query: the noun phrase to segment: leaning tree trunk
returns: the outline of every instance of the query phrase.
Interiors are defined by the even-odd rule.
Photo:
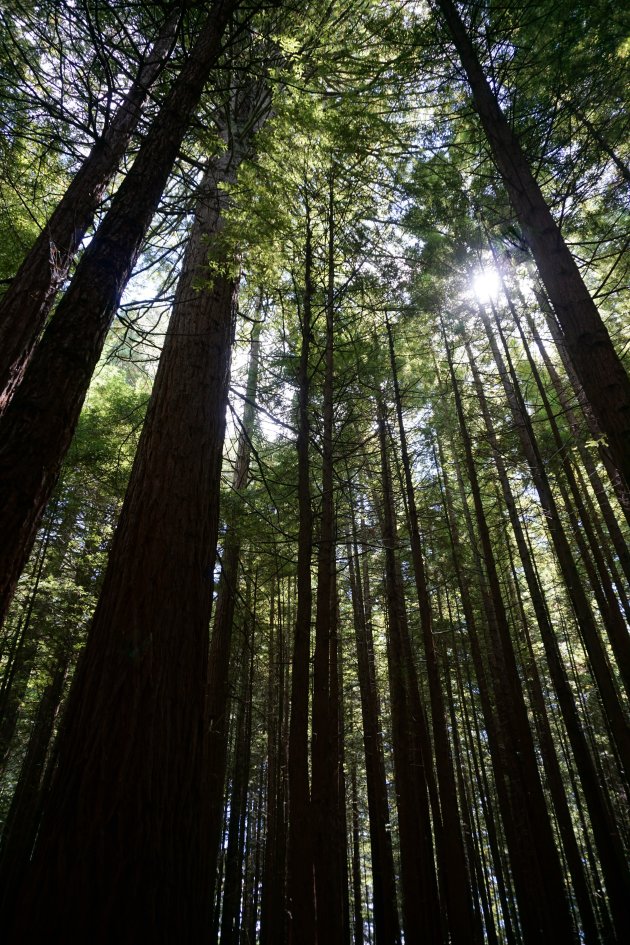
[[[88,387],[124,289],[130,277],[142,243],[211,70],[221,56],[223,32],[239,0],[216,0],[189,56],[142,145],[135,162],[114,197],[110,209],[82,257],[75,274],[31,360],[20,386],[0,421],[0,491],[5,501],[0,513],[0,622],[4,619],[16,582],[29,554],[41,516],[57,480],[61,464],[71,441]]]
[[[575,611],[578,626],[591,666],[601,700],[605,718],[620,760],[626,785],[630,774],[630,727],[618,694],[616,685],[594,615],[567,538],[539,449],[530,418],[523,400],[506,346],[504,345],[505,361],[501,354],[487,312],[480,306],[480,314],[525,457],[526,457],[544,515],[545,523],[553,544],[569,598]]]
[[[0,302],[0,414],[4,411],[14,391],[20,382],[38,338],[60,288],[67,277],[72,262],[127,148],[140,119],[149,92],[170,57],[182,11],[177,3],[166,21],[151,51],[141,66],[137,77],[111,120],[83,163],[17,272]]]
[[[213,249],[205,234],[216,232],[222,209],[210,198],[199,207],[175,295],[173,312],[95,615],[79,665],[59,739],[58,766],[46,804],[32,864],[18,906],[12,940],[68,937],[95,943],[134,942],[147,936],[155,942],[202,941],[210,927],[208,816],[207,699],[208,628],[218,524],[219,485],[235,304],[235,278],[220,272],[207,282]]]
[[[586,395],[598,418],[620,470],[630,483],[630,380],[616,351],[595,304],[580,274],[579,270],[553,217],[516,136],[505,117],[485,75],[474,47],[453,0],[434,0],[446,22],[470,84],[474,103],[487,137],[494,161],[504,182],[513,206],[530,246],[544,284],[562,329],[571,358]]]
[[[601,843],[603,849],[602,864],[613,907],[619,902],[617,894],[623,887],[623,874],[626,868],[622,860],[615,862],[614,850],[609,834],[613,827],[601,802],[598,790],[593,791],[593,779],[597,780],[591,765],[588,749],[583,734],[544,596],[536,575],[529,548],[524,533],[479,374],[470,345],[465,343],[474,383],[505,504],[513,531],[534,611],[560,707],[571,743],[575,744],[577,768],[586,767],[584,789],[587,801],[593,801],[594,811],[592,815],[596,844]],[[568,822],[563,816],[566,799],[558,767],[559,797],[554,800],[568,863],[576,892],[576,899],[584,925],[586,942],[594,941],[594,923],[584,864],[577,850],[571,826],[562,826]],[[548,773],[555,772],[558,765],[552,743],[547,751],[551,762],[544,761]],[[611,861],[614,867],[610,877],[607,869]],[[603,824],[607,827],[600,833]]]

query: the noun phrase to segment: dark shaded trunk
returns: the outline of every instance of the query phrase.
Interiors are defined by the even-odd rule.
[[[71,442],[90,380],[103,348],[104,342],[181,144],[200,99],[209,74],[221,55],[223,34],[238,0],[216,0],[188,59],[143,142],[135,162],[112,200],[112,205],[82,257],[73,278],[31,360],[20,387],[0,421],[0,488],[5,500],[0,513],[0,622],[4,617],[19,576],[29,554],[41,516],[57,480],[61,463]]]
[[[312,828],[308,762],[308,714],[310,679],[310,647],[312,602],[311,573],[313,516],[311,507],[309,446],[310,436],[309,400],[310,392],[309,357],[311,329],[311,310],[313,293],[312,274],[312,237],[310,209],[306,201],[305,212],[306,237],[305,252],[305,283],[301,315],[302,323],[301,349],[298,374],[298,434],[296,443],[298,472],[298,507],[299,513],[297,579],[297,607],[292,665],[288,771],[289,791],[288,865],[287,882],[288,934],[289,945],[312,945],[316,942]]]
[[[484,73],[472,42],[452,0],[434,0],[446,22],[471,87],[473,100],[486,134],[495,164],[500,173],[519,221],[523,229],[564,335],[571,358],[586,395],[605,433],[619,469],[630,483],[630,381],[576,264],[552,215],[515,134],[505,117]]]
[[[216,868],[221,836],[229,724],[230,664],[241,543],[238,531],[238,522],[233,519],[229,524],[225,537],[221,571],[209,654],[207,707],[209,728],[208,737],[209,773],[208,808],[212,873],[210,899],[214,899]],[[263,322],[257,321],[252,329],[250,356],[246,389],[246,399],[232,484],[236,496],[246,487],[249,475],[251,443],[254,427],[260,348],[260,333]],[[234,509],[234,515],[238,516],[239,509]]]
[[[284,736],[285,718],[284,643],[281,584],[278,579],[277,596],[277,608],[273,606],[276,598],[272,596],[272,610],[270,621],[268,716],[269,720],[268,741],[267,819],[262,889],[260,939],[261,945],[272,945],[285,939],[284,897],[286,854],[286,745]]]
[[[403,926],[406,944],[415,945],[426,942],[438,944],[442,942],[440,903],[434,861],[429,792],[432,762],[425,714],[419,698],[418,682],[410,644],[400,561],[398,557],[398,543],[387,442],[386,420],[383,404],[378,402],[378,423],[382,480],[382,526],[385,555],[387,610],[389,626],[388,641],[388,663],[390,690],[395,781],[399,824]]]
[[[509,481],[472,353],[467,345],[473,376],[510,521],[514,534],[550,672],[584,792],[593,826],[595,844],[598,849],[620,943],[625,940],[629,931],[626,904],[630,895],[627,864],[619,834],[600,786],[597,772],[594,767],[586,738],[582,729],[570,684],[562,659],[556,636],[523,529]],[[589,942],[595,939],[591,905],[581,856],[577,855],[565,813],[563,835],[569,866],[576,888],[576,896]],[[556,783],[562,780],[552,758]],[[540,704],[542,694],[539,690],[536,696]],[[552,743],[547,750],[548,757],[553,748]],[[551,766],[546,762],[548,774]],[[562,797],[558,802],[563,806]]]
[[[518,386],[516,377],[510,361],[506,364],[500,351],[487,314],[481,309],[482,319],[524,454],[526,458],[544,515],[544,519],[556,552],[563,579],[577,619],[578,626],[591,666],[601,699],[605,717],[625,774],[626,782],[630,771],[630,728],[618,695],[614,679],[592,610],[563,527],[542,459],[539,452],[531,421]],[[509,353],[504,345],[505,356],[509,358]]]
[[[356,763],[353,762],[351,768],[352,824],[352,883],[353,917],[353,945],[364,945],[364,923],[362,905],[361,876],[359,807],[357,791]]]
[[[61,935],[98,943],[129,942],[148,936],[155,941],[202,940],[210,929],[210,866],[208,825],[207,690],[208,634],[218,522],[219,483],[232,343],[236,282],[219,274],[210,285],[206,279],[214,248],[206,234],[216,233],[222,211],[214,190],[200,203],[176,291],[173,312],[95,615],[75,678],[59,739],[57,769],[45,808],[34,857],[20,901],[12,941],[44,934],[53,941]],[[219,41],[213,30],[205,39],[215,59]]]
[[[334,242],[333,195],[331,182],[328,219],[328,278],[326,305],[326,327],[324,361],[322,455],[322,491],[318,554],[312,724],[312,781],[311,808],[317,913],[317,940],[335,945],[344,945],[343,880],[338,852],[340,844],[345,847],[345,836],[341,838],[338,783],[340,763],[338,739],[339,725],[339,703],[335,698],[337,669],[333,643],[337,634],[336,569],[333,479],[334,387],[333,307],[334,303]]]
[[[69,650],[62,645],[52,671],[52,675],[41,696],[13,797],[4,828],[0,853],[0,888],[2,892],[2,914],[9,912],[29,859],[35,837],[44,781],[44,773],[47,757],[50,751],[56,717],[59,709],[70,658]]]
[[[170,57],[182,11],[182,4],[176,4],[142,65],[134,82],[117,110],[76,174],[63,197],[25,258],[0,302],[0,414],[5,410],[14,390],[18,387],[38,338],[60,288],[67,277],[72,262],[127,148],[141,116],[149,91]]]
[[[241,669],[236,716],[236,729],[234,741],[233,766],[229,806],[229,820],[225,866],[225,876],[219,945],[238,945],[241,927],[241,903],[243,888],[247,810],[251,749],[251,718],[253,662],[253,643],[251,630],[247,632],[246,624],[240,663]]]
[[[547,938],[573,944],[576,940],[559,858],[538,770],[535,751],[508,622],[470,441],[451,353],[447,345],[447,354],[470,490],[472,495],[487,587],[483,592],[488,621],[490,650],[495,697],[505,733],[509,755],[505,760],[505,769],[508,805],[502,812],[508,841],[521,922],[526,943],[535,943]]]
[[[476,922],[458,804],[456,785],[447,727],[445,704],[433,636],[433,622],[421,541],[418,517],[399,388],[392,329],[388,319],[386,325],[405,486],[412,558],[430,697],[433,740],[441,813],[441,827],[436,836],[441,885],[444,890],[448,924],[453,943],[470,943],[481,940],[481,930]]]
[[[369,587],[364,588],[361,576],[355,518],[352,514],[353,547],[348,547],[349,576],[353,609],[365,759],[371,854],[373,913],[376,945],[399,945],[400,937],[392,843],[380,717],[380,711],[369,608]],[[351,493],[351,506],[354,512],[354,505]]]

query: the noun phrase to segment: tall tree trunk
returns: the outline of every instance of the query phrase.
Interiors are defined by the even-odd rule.
[[[544,514],[545,522],[555,549],[567,592],[573,606],[584,645],[589,658],[603,706],[605,718],[613,739],[627,782],[630,770],[630,728],[618,695],[614,680],[593,613],[560,518],[556,502],[541,458],[529,415],[519,390],[511,362],[506,363],[499,349],[489,318],[481,307],[480,312],[489,343],[515,424],[516,428]],[[506,359],[510,353],[504,348]]]
[[[445,891],[447,917],[453,943],[469,943],[480,940],[481,930],[475,923],[475,914],[462,831],[442,686],[433,637],[433,622],[420,535],[419,524],[399,387],[392,329],[386,318],[389,353],[406,494],[413,567],[416,587],[429,688],[435,761],[442,818],[442,828],[437,834],[438,861],[441,875],[440,881]]]
[[[209,730],[208,739],[209,773],[208,808],[210,839],[211,877],[210,898],[214,899],[216,870],[221,834],[229,722],[230,661],[241,546],[237,520],[228,523],[224,544],[224,549],[209,656],[208,715]],[[235,494],[239,494],[246,487],[249,475],[251,444],[254,426],[260,351],[260,336],[262,321],[257,320],[252,328],[250,355],[246,388],[246,399],[232,483]],[[237,518],[239,510],[234,511]]]
[[[595,844],[598,850],[620,943],[630,931],[626,906],[630,892],[628,868],[619,833],[619,827],[615,824],[602,791],[581,724],[548,609],[538,580],[530,551],[516,506],[479,375],[470,346],[467,351],[479,400],[507,510],[513,530],[549,668],[587,803],[593,827]],[[590,905],[581,895],[578,900],[585,921],[589,920]],[[583,869],[581,861],[574,864],[571,870],[577,886],[582,882],[579,872]]]
[[[241,671],[236,716],[231,787],[229,807],[229,819],[221,925],[219,945],[238,945],[241,926],[241,903],[243,892],[243,870],[245,854],[245,828],[247,817],[247,803],[250,771],[253,650],[253,627],[247,632],[249,618],[247,614],[245,621],[245,630],[240,663]]]
[[[361,574],[353,496],[351,492],[353,546],[348,548],[349,575],[352,598],[363,733],[370,835],[374,926],[376,945],[399,945],[400,939],[392,840],[389,828],[390,818],[381,730],[379,702],[369,608],[369,586],[364,589]]]
[[[281,579],[277,578],[277,607],[273,607],[276,598],[272,596],[272,610],[270,622],[268,715],[269,719],[268,742],[267,822],[261,908],[260,945],[271,945],[284,940],[284,898],[286,835],[285,812],[286,803],[285,784],[286,771],[284,734],[285,704],[284,673],[284,651]]]
[[[50,679],[41,696],[13,797],[4,828],[0,853],[0,888],[2,892],[2,911],[5,915],[10,908],[31,853],[38,821],[38,812],[42,797],[46,759],[50,751],[56,717],[59,709],[70,658],[70,649],[66,642],[58,647],[57,656]]]
[[[312,546],[313,542],[309,452],[310,430],[309,402],[310,390],[309,358],[312,317],[311,308],[314,288],[312,281],[312,227],[309,202],[305,197],[306,242],[305,247],[305,284],[301,316],[302,320],[301,348],[298,376],[298,428],[297,445],[299,523],[298,527],[297,606],[291,680],[291,708],[288,769],[289,789],[288,868],[287,895],[289,945],[316,945],[312,826],[308,763],[308,734],[309,676],[312,598],[311,577]]]
[[[340,829],[336,781],[340,762],[338,754],[338,704],[333,698],[338,668],[333,659],[333,639],[337,633],[336,619],[337,615],[335,570],[336,566],[333,482],[334,388],[334,269],[335,235],[333,212],[333,185],[331,176],[328,222],[328,261],[323,398],[322,467],[322,496],[318,554],[312,723],[312,784],[311,805],[313,829],[313,847],[317,910],[317,940],[335,945],[343,945],[343,879],[340,873],[341,864],[337,855]]]
[[[435,467],[443,472],[440,482],[452,560],[456,576],[480,702],[487,735],[487,739],[500,808],[500,819],[490,807],[491,796],[485,767],[473,745],[471,752],[477,787],[481,800],[492,860],[491,872],[496,881],[507,942],[511,945],[521,941],[512,911],[513,898],[509,875],[503,855],[503,844],[499,829],[506,813],[510,812],[510,793],[507,788],[511,772],[505,750],[505,739],[502,729],[503,721],[500,711],[495,711],[491,697],[491,688],[481,650],[479,627],[467,577],[460,561],[462,541],[450,487],[445,473],[446,465],[441,445],[438,440],[439,461],[435,456]],[[468,731],[475,736],[477,746],[481,743],[476,711],[473,706],[472,723],[463,696],[462,701]],[[476,549],[475,537],[468,510],[464,508],[469,543]],[[509,823],[503,827],[508,844],[513,847],[512,827]],[[469,693],[474,689],[470,670],[466,661]],[[457,677],[461,689],[459,660],[455,662]]]
[[[571,358],[587,397],[608,439],[611,450],[624,477],[630,483],[630,381],[591,296],[581,277],[579,270],[553,217],[515,134],[505,117],[483,71],[477,54],[453,0],[434,0],[446,22],[471,87],[473,100],[486,134],[493,157],[530,246],[550,300],[562,329]]]
[[[172,316],[96,611],[71,692],[59,740],[57,771],[45,807],[33,862],[20,900],[12,941],[22,941],[44,928],[52,940],[61,935],[102,943],[134,941],[147,935],[157,942],[202,940],[210,928],[210,864],[208,826],[207,688],[208,634],[218,522],[219,484],[237,283],[232,276],[219,274],[208,283],[214,241],[222,222],[222,193],[206,183],[205,197],[199,204],[175,296]],[[213,31],[210,45],[215,50],[219,42]]]
[[[403,923],[405,942],[412,945],[428,942],[437,945],[442,941],[441,914],[434,860],[428,785],[432,765],[425,714],[420,702],[417,677],[410,645],[401,572],[388,452],[384,405],[378,401],[378,424],[381,459],[383,508],[382,525],[385,552],[387,609],[389,623],[388,648],[394,765],[399,826]]]
[[[472,494],[488,587],[486,593],[492,655],[495,662],[493,673],[497,708],[505,724],[511,758],[509,765],[509,809],[503,812],[507,835],[512,837],[510,854],[519,905],[519,914],[526,943],[535,943],[546,937],[558,942],[575,943],[575,934],[567,900],[562,871],[538,770],[534,746],[506,614],[493,550],[460,394],[450,349],[447,344],[447,355],[470,489]]]
[[[116,172],[140,119],[143,107],[152,86],[167,63],[171,53],[182,12],[182,4],[177,3],[168,16],[151,50],[140,67],[138,75],[115,113],[94,145],[20,267],[0,302],[0,414],[4,411],[15,389],[19,384],[38,338],[60,288],[67,277],[71,264],[103,198],[107,187]]]
[[[5,499],[0,514],[0,622],[4,618],[17,581],[32,546],[36,530],[59,473],[60,466],[70,444],[95,365],[100,357],[105,339],[183,139],[202,94],[209,74],[221,55],[223,33],[239,0],[215,0],[191,53],[144,140],[134,164],[115,195],[110,208],[81,259],[71,283],[39,343],[21,383],[0,421],[0,491]]]
[[[362,904],[361,878],[360,834],[359,811],[359,802],[357,788],[356,761],[353,760],[351,768],[352,824],[352,882],[353,904],[353,945],[364,945],[364,922]]]

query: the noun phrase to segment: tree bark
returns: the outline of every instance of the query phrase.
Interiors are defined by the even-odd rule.
[[[103,199],[106,188],[115,174],[140,119],[149,91],[166,65],[171,54],[182,12],[182,4],[176,4],[163,26],[151,50],[140,67],[137,77],[119,107],[77,172],[64,195],[24,260],[0,302],[0,414],[4,411],[14,391],[19,385],[40,333],[83,239]]]
[[[305,282],[302,309],[302,333],[298,377],[298,429],[297,444],[299,524],[298,528],[297,605],[291,679],[291,708],[288,769],[289,791],[288,863],[287,896],[289,945],[316,945],[312,826],[308,763],[308,712],[310,680],[310,647],[312,600],[311,575],[313,513],[311,508],[309,447],[310,437],[310,417],[309,413],[310,379],[309,358],[312,315],[311,309],[314,289],[312,279],[312,226],[308,198],[305,196]]]
[[[419,610],[430,697],[434,752],[442,819],[442,827],[436,837],[441,883],[445,891],[447,917],[453,943],[469,943],[480,940],[482,930],[476,925],[468,867],[464,845],[451,750],[448,735],[444,697],[433,637],[433,622],[422,549],[418,517],[399,388],[392,329],[390,323],[386,320],[390,362],[406,492],[412,560]]]
[[[538,770],[535,751],[504,605],[469,434],[466,426],[460,392],[450,349],[447,344],[447,355],[470,488],[472,494],[488,589],[485,593],[489,622],[491,650],[495,663],[493,670],[495,695],[510,747],[510,759],[505,768],[508,775],[509,808],[502,813],[510,843],[510,857],[515,879],[520,918],[526,943],[534,943],[546,938],[559,942],[575,943],[575,932],[568,904],[562,871]]]
[[[405,942],[411,945],[427,942],[439,945],[443,938],[437,878],[435,871],[428,782],[432,775],[432,765],[425,714],[420,702],[417,677],[410,645],[400,563],[397,550],[398,545],[387,442],[384,405],[378,401],[378,422],[383,498],[382,528],[385,551],[387,609],[389,625],[388,642],[388,660],[392,721],[392,738],[399,827],[403,924]]]
[[[337,633],[336,619],[337,615],[335,570],[336,566],[333,480],[334,390],[334,266],[335,236],[333,210],[333,186],[331,177],[328,222],[328,260],[323,398],[322,465],[322,494],[318,552],[312,726],[312,786],[311,801],[317,916],[317,940],[335,945],[344,945],[343,913],[343,878],[340,871],[342,865],[337,854],[340,843],[340,827],[337,784],[340,764],[338,738],[339,723],[338,702],[333,697],[338,669],[333,657],[333,639]]]
[[[21,571],[28,557],[41,516],[58,478],[60,466],[70,444],[90,381],[111,323],[183,139],[211,71],[221,55],[223,32],[239,0],[216,0],[190,54],[143,143],[133,165],[113,199],[112,204],[80,262],[71,283],[39,343],[23,379],[0,422],[0,490],[5,500],[0,512],[0,621],[3,620]]]
[[[352,521],[353,547],[348,549],[349,575],[352,597],[363,732],[363,738],[366,772],[371,853],[373,914],[376,945],[400,945],[400,936],[391,832],[389,828],[390,818],[382,740],[379,703],[369,609],[369,600],[365,600],[370,588],[363,588],[359,558],[355,517],[353,513]],[[351,507],[354,514],[354,504],[351,492]]]
[[[208,633],[218,521],[219,484],[237,283],[232,276],[219,274],[207,283],[213,249],[205,234],[216,233],[222,212],[213,190],[199,206],[176,292],[173,312],[95,615],[75,679],[59,739],[58,766],[45,808],[34,857],[19,903],[12,941],[43,934],[54,942],[62,935],[96,943],[131,942],[147,936],[156,942],[203,939],[210,927],[208,818],[207,695]],[[214,29],[204,37],[215,55],[219,43]]]

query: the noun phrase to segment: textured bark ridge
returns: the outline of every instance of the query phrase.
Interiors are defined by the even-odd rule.
[[[174,162],[209,75],[221,54],[223,33],[237,2],[230,0],[214,4],[187,61],[145,139],[134,164],[113,199],[111,207],[82,257],[74,276],[30,362],[24,377],[0,423],[0,490],[4,503],[0,512],[0,622],[4,618],[46,504],[54,488],[61,464],[71,442],[85,396],[109,329]]]
[[[95,213],[102,201],[107,187],[116,172],[142,114],[142,110],[151,88],[166,65],[172,50],[181,13],[178,5],[167,19],[150,52],[141,66],[136,79],[101,136],[96,142],[22,264],[0,302],[0,414],[4,411],[23,376],[38,338],[85,234],[93,221]]]

